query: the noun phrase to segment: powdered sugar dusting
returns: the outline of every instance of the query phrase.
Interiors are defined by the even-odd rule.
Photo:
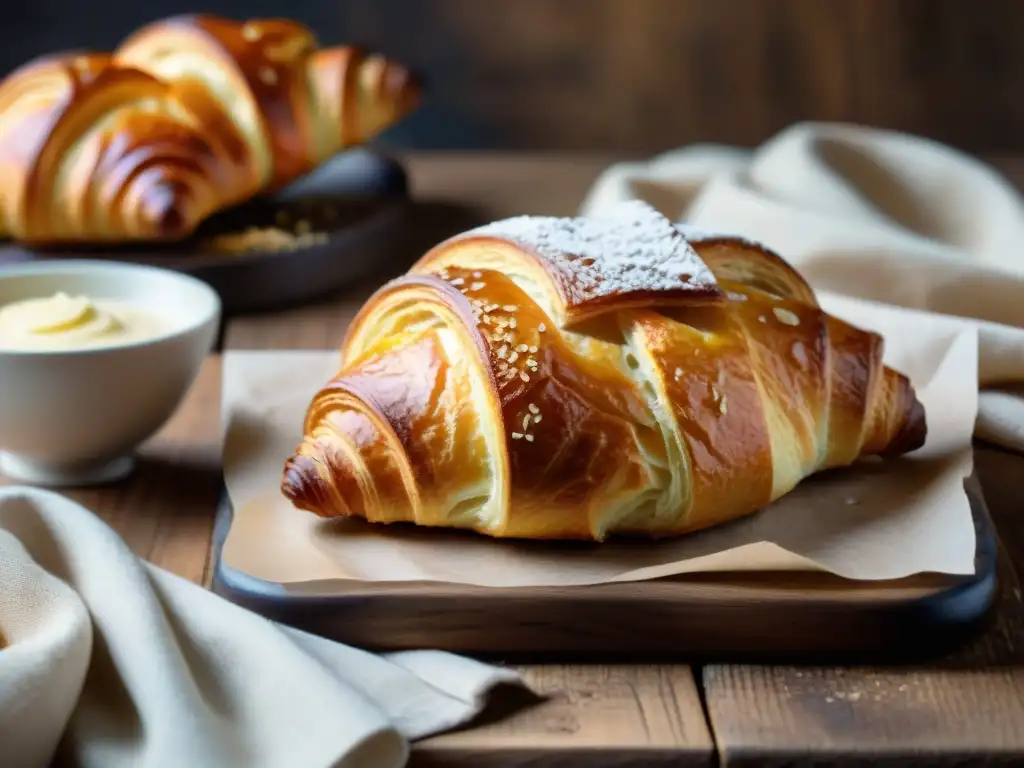
[[[701,294],[717,294],[716,280],[707,266],[671,223],[651,206],[641,201],[629,201],[594,217],[561,218],[557,217],[522,216],[498,221],[467,232],[466,236],[492,236],[513,240],[534,251],[565,277],[569,304],[579,304],[599,298],[638,292],[692,291]]]

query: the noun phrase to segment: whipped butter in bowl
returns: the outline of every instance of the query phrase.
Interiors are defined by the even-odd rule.
[[[170,330],[170,322],[160,314],[121,300],[91,298],[83,295],[73,295],[60,291],[44,298],[29,298],[0,306],[0,348],[14,350],[71,350],[120,345],[150,340]]]
[[[172,270],[108,261],[56,260],[0,267],[0,473],[20,481],[40,485],[81,485],[114,480],[132,471],[134,450],[159,430],[176,411],[195,378],[216,337],[220,318],[220,299],[204,282]]]

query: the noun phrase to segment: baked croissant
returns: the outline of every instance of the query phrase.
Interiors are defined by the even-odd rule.
[[[417,104],[419,88],[407,69],[391,61],[347,46],[317,50],[317,40],[306,27],[289,21],[257,20],[242,23],[208,15],[174,17],[141,28],[111,54],[60,54],[28,63],[0,82],[0,235],[36,243],[179,239],[189,236],[208,215],[261,193],[273,191],[302,176],[345,147],[366,140],[407,114]]]
[[[356,516],[380,523],[400,522],[469,529],[495,537],[602,540],[612,534],[675,535],[752,514],[818,470],[850,464],[860,456],[904,454],[923,445],[926,430],[924,410],[906,377],[882,365],[882,338],[827,315],[802,277],[775,253],[737,238],[688,236],[644,203],[629,203],[593,219],[519,218],[500,221],[452,238],[429,251],[407,275],[383,287],[362,307],[343,344],[343,369],[314,396],[305,418],[304,439],[284,466],[282,492],[296,507],[325,517]]]

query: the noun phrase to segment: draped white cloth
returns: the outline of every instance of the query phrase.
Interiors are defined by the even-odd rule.
[[[482,708],[488,691],[497,683],[518,681],[513,672],[445,653],[422,651],[378,656],[278,625],[232,604],[194,584],[139,560],[112,529],[88,510],[55,493],[16,486],[0,490],[0,740],[0,767],[34,768],[52,763],[102,767],[182,768],[186,766],[228,768],[293,767],[397,768],[407,763],[410,741],[464,723]]]

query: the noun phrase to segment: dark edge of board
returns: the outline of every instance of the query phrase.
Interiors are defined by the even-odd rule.
[[[882,601],[830,598],[828,591],[809,600],[798,585],[827,580],[840,589],[851,581],[815,574],[800,574],[786,586],[778,587],[777,575],[705,574],[674,580],[564,588],[491,589],[450,584],[416,585],[416,592],[403,585],[362,584],[343,595],[292,595],[281,585],[252,578],[221,563],[221,552],[234,515],[226,493],[221,496],[212,543],[212,590],[226,599],[280,623],[377,652],[430,648],[512,661],[617,660],[753,663],[916,663],[944,655],[966,642],[989,623],[999,591],[996,537],[983,498],[967,486],[977,533],[976,573],[968,577],[950,577],[950,586],[926,595]]]

